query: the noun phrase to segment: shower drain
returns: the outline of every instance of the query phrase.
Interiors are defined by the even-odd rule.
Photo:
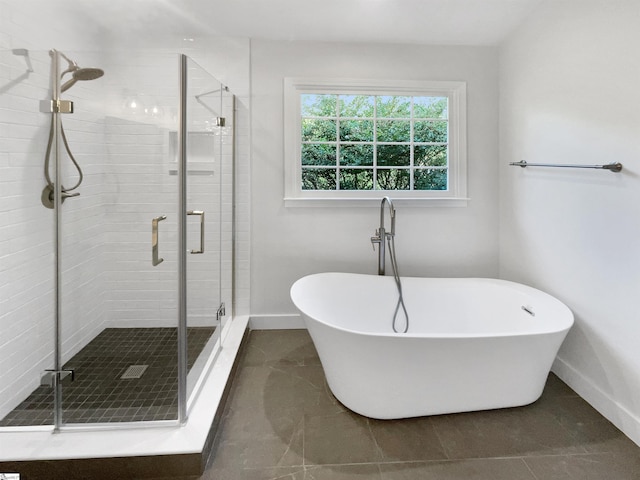
[[[144,373],[148,367],[148,365],[130,365],[120,378],[121,379],[136,379],[140,378]]]

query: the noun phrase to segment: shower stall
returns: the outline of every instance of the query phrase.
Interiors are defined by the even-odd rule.
[[[186,55],[147,52],[107,53],[15,50],[1,52],[0,121],[6,127],[0,157],[0,421],[0,433],[35,427],[60,432],[82,428],[112,429],[116,426],[176,426],[185,424],[199,392],[214,367],[233,315],[235,95],[203,68]]]

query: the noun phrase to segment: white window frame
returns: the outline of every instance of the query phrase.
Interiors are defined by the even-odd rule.
[[[284,161],[285,185],[284,200],[286,206],[363,206],[376,205],[385,194],[406,205],[467,206],[467,158],[466,135],[466,82],[452,81],[415,81],[343,79],[294,78],[290,77],[284,79]],[[388,95],[448,97],[449,130],[448,145],[448,190],[303,190],[301,179],[302,172],[301,157],[301,110],[300,99],[302,94]]]

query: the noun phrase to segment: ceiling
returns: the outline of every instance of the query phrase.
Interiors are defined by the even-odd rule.
[[[546,0],[225,0],[91,0],[87,1],[63,0],[69,10],[122,39],[145,43],[160,39],[197,38],[215,35],[286,40],[309,40],[450,45],[495,45],[513,31],[536,6]]]

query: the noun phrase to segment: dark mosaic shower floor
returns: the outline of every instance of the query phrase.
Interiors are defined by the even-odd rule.
[[[69,378],[63,379],[63,423],[121,422],[177,419],[177,328],[109,328],[104,330],[84,348],[64,365],[63,369],[73,369],[76,377],[72,383]],[[0,426],[46,425],[53,423],[53,389],[47,386],[40,386],[16,408],[0,421]],[[188,368],[191,368],[215,329],[211,327],[188,328]],[[132,365],[149,365],[139,379],[121,379],[122,374]]]

